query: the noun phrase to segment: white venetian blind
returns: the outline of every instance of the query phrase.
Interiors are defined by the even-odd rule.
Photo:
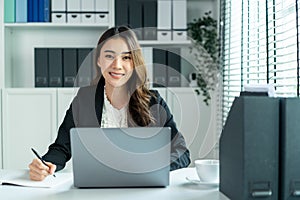
[[[224,18],[223,22],[224,26],[223,37],[223,57],[222,61],[223,65],[223,121],[227,116],[227,114],[230,108],[235,96],[239,94],[241,83],[241,39],[242,17],[241,19],[242,13],[242,1],[238,0],[230,0],[232,1],[227,1],[223,4],[224,8]]]
[[[224,14],[220,21],[223,23],[222,45],[223,86],[223,125],[225,121],[234,97],[239,95],[245,84],[263,84],[270,83],[274,84],[277,95],[282,97],[291,96],[299,96],[299,28],[298,1],[292,0],[221,0],[221,8]]]
[[[269,68],[268,74],[269,82],[274,84],[276,88],[276,93],[280,96],[297,96],[297,77],[298,79],[297,70],[297,37],[296,14],[296,7],[295,0],[275,0],[271,1],[268,1],[268,40],[269,60],[268,64]]]

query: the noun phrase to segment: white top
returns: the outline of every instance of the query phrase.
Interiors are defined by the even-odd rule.
[[[191,183],[186,180],[186,176],[192,179],[197,179],[197,176],[195,168],[184,168],[170,172],[170,185],[165,188],[112,188],[82,189],[74,188],[72,180],[61,186],[53,188],[37,188],[1,185],[0,188],[1,199],[20,200],[51,200],[80,200],[85,199],[96,200],[100,199],[119,200],[119,199],[126,200],[141,200],[139,199],[148,200],[158,199],[169,200],[189,200],[194,199],[225,200],[229,199],[219,191],[218,187],[212,187],[203,185],[199,185]],[[0,170],[0,178],[12,172],[9,170]]]
[[[101,127],[104,128],[117,128],[121,127],[124,128],[128,127],[127,120],[127,115],[128,105],[127,105],[121,109],[120,110],[114,107],[113,106],[108,99],[107,96],[106,92],[104,92],[105,96],[104,97],[104,102],[102,114]]]

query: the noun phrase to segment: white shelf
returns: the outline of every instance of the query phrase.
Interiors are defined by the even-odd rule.
[[[171,46],[177,46],[182,45],[186,46],[191,45],[191,41],[190,40],[180,41],[167,41],[151,40],[141,40],[139,41],[142,46],[161,46],[159,45],[164,46],[166,45]]]
[[[94,24],[86,24],[80,23],[76,24],[70,23],[6,23],[3,25],[7,28],[61,28],[65,29],[72,28],[101,28],[101,29],[110,27],[109,26],[109,24],[98,24],[92,23]]]

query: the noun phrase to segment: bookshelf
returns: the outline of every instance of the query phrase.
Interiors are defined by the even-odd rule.
[[[45,153],[46,147],[55,139],[58,127],[72,99],[76,94],[77,88],[35,88],[34,77],[34,48],[94,48],[101,34],[108,28],[115,25],[114,12],[114,0],[109,0],[110,16],[109,23],[97,24],[40,23],[4,23],[4,0],[0,0],[0,108],[1,113],[0,120],[0,156],[0,168],[26,168],[32,157],[31,152],[23,151],[28,148],[27,144],[36,145],[37,150],[42,153]],[[181,117],[183,111],[174,109],[178,104],[172,103],[172,99],[176,97],[183,101],[187,101],[191,100],[195,102],[200,101],[191,88],[173,88],[172,92],[165,88],[158,88],[160,93],[170,105],[179,124],[188,122]],[[187,48],[192,43],[188,40],[180,41],[172,41],[140,40],[141,47],[166,47]],[[202,9],[201,2],[204,2],[212,7],[217,1],[203,0],[199,1],[193,0],[187,0],[188,5],[187,8],[190,9],[192,4],[195,10],[195,5]],[[183,134],[190,134],[191,126],[188,124],[182,124],[179,128]],[[17,164],[10,159],[17,156],[23,158]],[[37,136],[41,137],[37,143],[31,144],[30,141]],[[23,119],[27,119],[23,123],[15,127],[17,122]],[[194,144],[193,158],[197,157],[196,147]],[[195,17],[188,12],[188,20],[192,20]],[[184,69],[185,76],[187,76],[190,69]],[[184,117],[188,118],[190,113],[184,112]],[[20,134],[29,134],[29,136],[23,138]],[[188,139],[193,139],[194,135],[187,135]],[[205,133],[208,129],[205,125],[203,129]],[[11,148],[19,146],[14,152]],[[211,110],[206,109],[210,116]],[[12,144],[18,138],[19,142]],[[37,112],[38,116],[33,114]],[[201,135],[205,134],[200,131]]]

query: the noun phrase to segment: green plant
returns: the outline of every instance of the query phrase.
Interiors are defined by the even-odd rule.
[[[203,17],[196,19],[192,22],[188,23],[188,35],[192,41],[192,45],[190,49],[195,58],[195,67],[197,71],[197,84],[201,91],[197,90],[198,94],[202,93],[204,97],[204,102],[208,105],[211,98],[209,91],[213,91],[215,88],[218,82],[220,70],[219,69],[218,55],[219,45],[217,27],[217,21],[210,16],[211,12],[210,11],[205,13]]]

